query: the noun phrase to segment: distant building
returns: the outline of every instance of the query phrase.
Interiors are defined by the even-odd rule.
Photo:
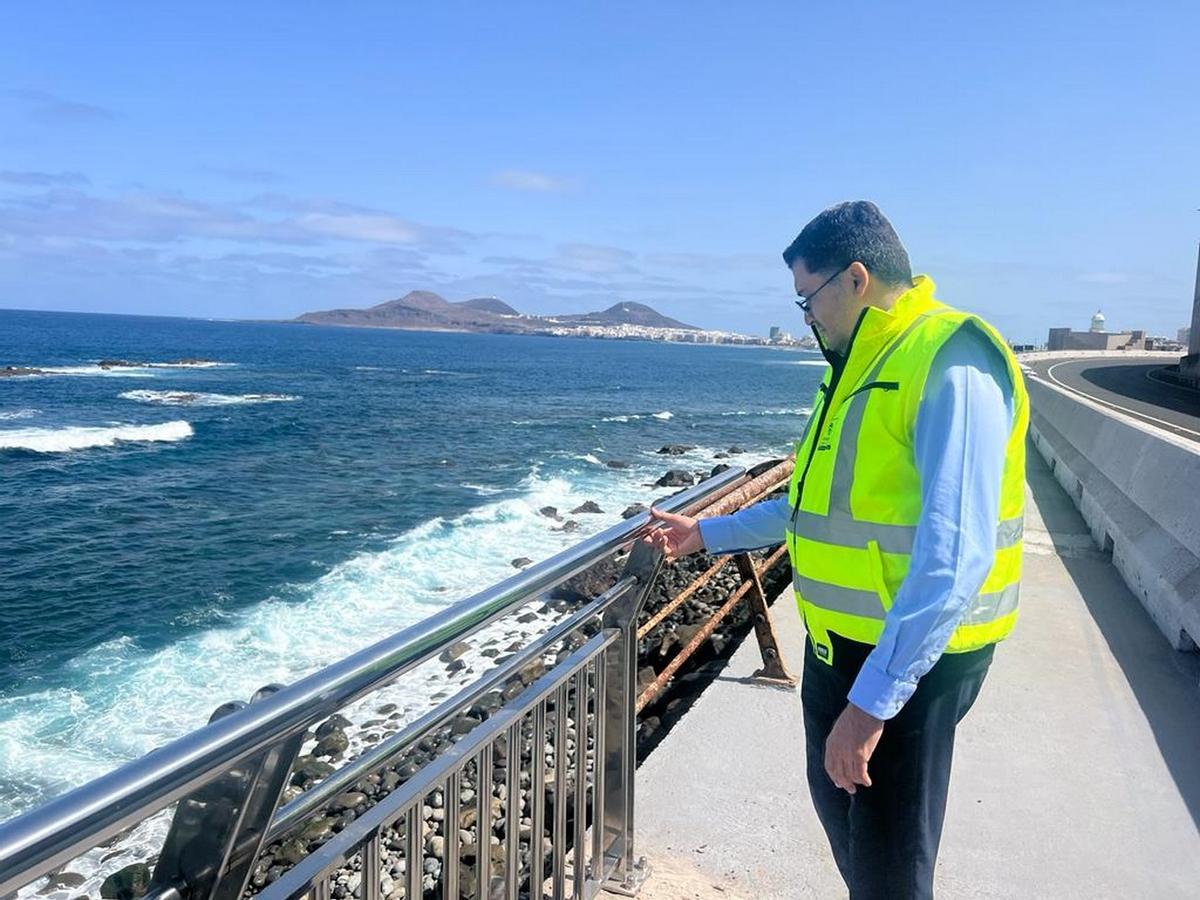
[[[1084,332],[1074,331],[1069,328],[1050,328],[1046,350],[1139,350],[1145,348],[1145,332],[1140,330],[1121,332],[1109,332],[1105,330],[1106,321],[1102,312],[1098,310],[1091,319],[1089,330]]]
[[[1185,348],[1189,346],[1190,341],[1191,327],[1184,327],[1177,330],[1177,342]]]
[[[769,339],[772,341],[780,340],[782,332],[781,326],[770,326],[769,333]]]

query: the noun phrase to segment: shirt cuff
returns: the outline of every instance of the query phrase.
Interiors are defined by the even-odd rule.
[[[869,657],[861,668],[847,697],[848,701],[877,719],[886,720],[893,718],[900,710],[916,689],[916,683],[905,679],[895,678],[873,665]]]
[[[701,519],[698,523],[705,550],[711,554],[725,553],[725,549],[736,546],[734,531],[733,515],[727,515]]]

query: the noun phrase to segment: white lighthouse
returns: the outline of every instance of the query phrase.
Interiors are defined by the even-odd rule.
[[[1094,333],[1103,333],[1105,330],[1105,325],[1106,321],[1102,312],[1098,310],[1091,319],[1090,331]]]

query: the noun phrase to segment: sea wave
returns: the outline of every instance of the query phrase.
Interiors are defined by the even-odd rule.
[[[120,442],[171,442],[185,440],[193,435],[193,427],[186,421],[179,420],[152,425],[137,425],[127,424],[104,427],[71,426],[59,428],[36,428],[0,430],[0,450],[23,450],[41,453],[60,453],[100,447],[110,447]]]
[[[27,409],[21,409],[9,411],[0,411],[0,421],[5,421],[26,419],[35,417],[40,414],[41,410],[25,408]]]
[[[141,402],[172,406],[222,406],[295,401],[301,398],[292,395],[272,393],[256,393],[237,395],[230,395],[215,393],[176,391],[133,390],[120,393],[120,398]]]
[[[669,420],[674,417],[673,413],[670,410],[653,413],[639,414],[630,414],[604,417],[599,421],[604,422],[609,422],[626,423],[632,421],[650,418],[662,420]]]
[[[722,416],[768,416],[791,415],[810,415],[812,411],[810,407],[800,407],[798,408],[770,409],[744,410],[725,411],[718,414]]]
[[[55,376],[139,378],[150,378],[155,377],[153,371],[146,367],[121,367],[107,368],[96,365],[87,365],[83,366],[60,366],[36,367],[40,374],[32,377]]]

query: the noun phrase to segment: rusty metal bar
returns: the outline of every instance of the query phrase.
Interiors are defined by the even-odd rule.
[[[708,503],[701,511],[703,517],[711,517],[729,514],[771,492],[790,478],[794,465],[794,460],[789,458],[751,480],[737,486],[732,490],[720,496],[716,502]]]
[[[736,556],[736,563],[743,582],[749,584],[748,601],[755,633],[763,662],[763,668],[754,674],[754,678],[767,679],[794,687],[798,680],[789,673],[782,659],[767,605],[765,593],[753,561],[747,552]]]
[[[749,592],[752,586],[752,582],[745,582],[734,591],[723,605],[678,653],[650,685],[642,692],[637,701],[638,713],[661,692],[674,674],[702,643],[710,637],[716,628],[745,594]],[[760,573],[769,570],[787,551],[784,545],[770,555],[758,569]]]
[[[663,620],[673,612],[716,575],[728,562],[731,557],[721,556],[710,568],[700,575],[679,593],[676,597],[666,604],[638,629],[637,637],[640,641]]]

